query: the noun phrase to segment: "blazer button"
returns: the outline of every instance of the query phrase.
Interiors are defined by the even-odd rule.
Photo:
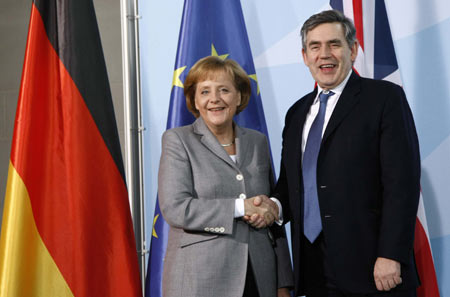
[[[209,232],[210,230],[210,228],[209,227],[205,227],[204,230],[204,231]]]
[[[242,181],[244,177],[243,176],[242,174],[238,174],[237,176],[236,174],[236,178],[238,181]]]
[[[239,196],[239,199],[246,199],[246,195],[243,193],[242,192]]]
[[[220,227],[219,230],[220,233],[224,233],[225,232],[225,228],[224,227]]]
[[[214,227],[214,232],[218,233],[220,230],[219,226],[218,228],[217,226],[215,229]]]

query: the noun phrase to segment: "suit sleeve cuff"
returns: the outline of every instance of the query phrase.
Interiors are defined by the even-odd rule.
[[[278,207],[279,212],[278,215],[279,219],[276,221],[275,222],[277,225],[281,226],[283,223],[283,219],[282,206],[278,199],[273,197],[269,198],[276,203]]]

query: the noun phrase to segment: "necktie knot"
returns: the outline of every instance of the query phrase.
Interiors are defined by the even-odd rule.
[[[321,92],[319,96],[319,99],[321,103],[326,103],[329,97],[335,94],[331,91],[327,93]]]

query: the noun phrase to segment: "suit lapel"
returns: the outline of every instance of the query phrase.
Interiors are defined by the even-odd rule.
[[[332,114],[325,131],[323,136],[322,143],[324,143],[327,139],[339,125],[359,100],[357,94],[360,90],[360,77],[353,71],[342,93]]]
[[[249,138],[248,140],[246,136],[245,138],[246,131],[242,129],[236,124],[235,126],[236,140],[236,155],[237,153],[236,160],[237,166],[239,167],[242,165],[249,146]]]
[[[211,152],[227,163],[232,167],[236,167],[236,165],[227,153],[221,146],[217,139],[213,134],[208,128],[204,122],[202,118],[199,117],[193,124],[193,129],[194,133],[200,136],[200,140],[204,146],[208,148]]]
[[[289,130],[288,129],[286,137],[288,152],[287,150],[287,154],[288,160],[296,160],[295,165],[299,170],[301,167],[301,146],[303,134],[303,127],[306,120],[306,117],[317,93],[317,88],[315,90],[304,98],[305,102],[300,106],[298,111],[294,113],[291,122]]]
[[[286,155],[283,155],[283,159],[287,161],[284,164],[287,174],[292,176],[292,180],[299,181],[299,189],[302,189],[302,147],[303,127],[306,121],[306,117],[317,94],[317,88],[301,100],[304,101],[299,105],[298,110],[293,113],[289,124],[289,128],[286,132],[284,139],[286,143]],[[301,205],[303,205],[303,195],[290,197],[290,202],[294,215],[300,222],[302,217],[301,209]]]

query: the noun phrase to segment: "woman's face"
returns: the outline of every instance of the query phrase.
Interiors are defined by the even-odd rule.
[[[212,131],[232,127],[232,120],[237,108],[241,102],[241,94],[234,86],[232,79],[226,72],[219,72],[212,75],[207,79],[197,83],[195,93],[195,105],[204,121]]]

